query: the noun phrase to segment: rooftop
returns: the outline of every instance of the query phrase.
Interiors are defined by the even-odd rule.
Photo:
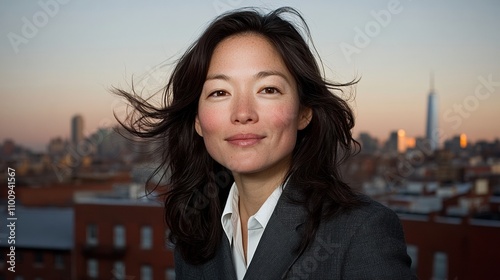
[[[15,215],[17,219],[15,222],[15,242],[16,248],[46,249],[63,250],[72,250],[74,241],[74,232],[73,228],[74,220],[74,212],[72,208],[43,208],[37,207],[29,208],[16,206]],[[0,231],[0,247],[5,247],[10,246],[6,241],[9,235],[9,229]],[[7,219],[7,206],[0,211],[0,220],[10,223]]]

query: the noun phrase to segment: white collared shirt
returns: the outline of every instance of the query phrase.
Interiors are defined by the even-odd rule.
[[[247,227],[248,229],[248,238],[246,262],[243,251],[242,232],[238,205],[239,199],[239,193],[236,184],[233,183],[221,218],[221,222],[232,249],[232,256],[237,276],[237,279],[242,280],[251,261],[267,224],[277,204],[278,200],[282,193],[282,186],[277,187],[262,205],[258,211],[248,219]]]

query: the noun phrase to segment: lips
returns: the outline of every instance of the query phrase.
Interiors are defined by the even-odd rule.
[[[263,139],[266,137],[262,135],[252,134],[236,134],[225,139],[227,142],[233,145],[238,146],[245,147],[254,145],[258,143]]]

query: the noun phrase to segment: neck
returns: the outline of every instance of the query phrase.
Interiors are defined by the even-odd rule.
[[[247,178],[240,178],[239,180],[235,178],[239,193],[239,205],[240,213],[245,216],[249,217],[253,215],[259,210],[262,205],[272,193],[278,185],[279,181],[274,182],[255,180],[251,180]]]
[[[233,174],[239,193],[239,206],[240,214],[244,217],[249,217],[255,214],[259,210],[262,205],[277,187],[282,183],[290,165],[290,160],[284,160],[284,162],[264,171],[250,174]]]

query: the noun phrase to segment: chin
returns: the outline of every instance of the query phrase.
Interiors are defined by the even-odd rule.
[[[228,165],[227,167],[232,173],[243,174],[250,174],[257,173],[263,170],[264,169],[262,166],[254,165],[245,165],[238,164],[234,165]]]
[[[234,168],[227,168],[234,174],[253,174],[258,172],[262,170],[256,168],[240,167],[236,167]]]

